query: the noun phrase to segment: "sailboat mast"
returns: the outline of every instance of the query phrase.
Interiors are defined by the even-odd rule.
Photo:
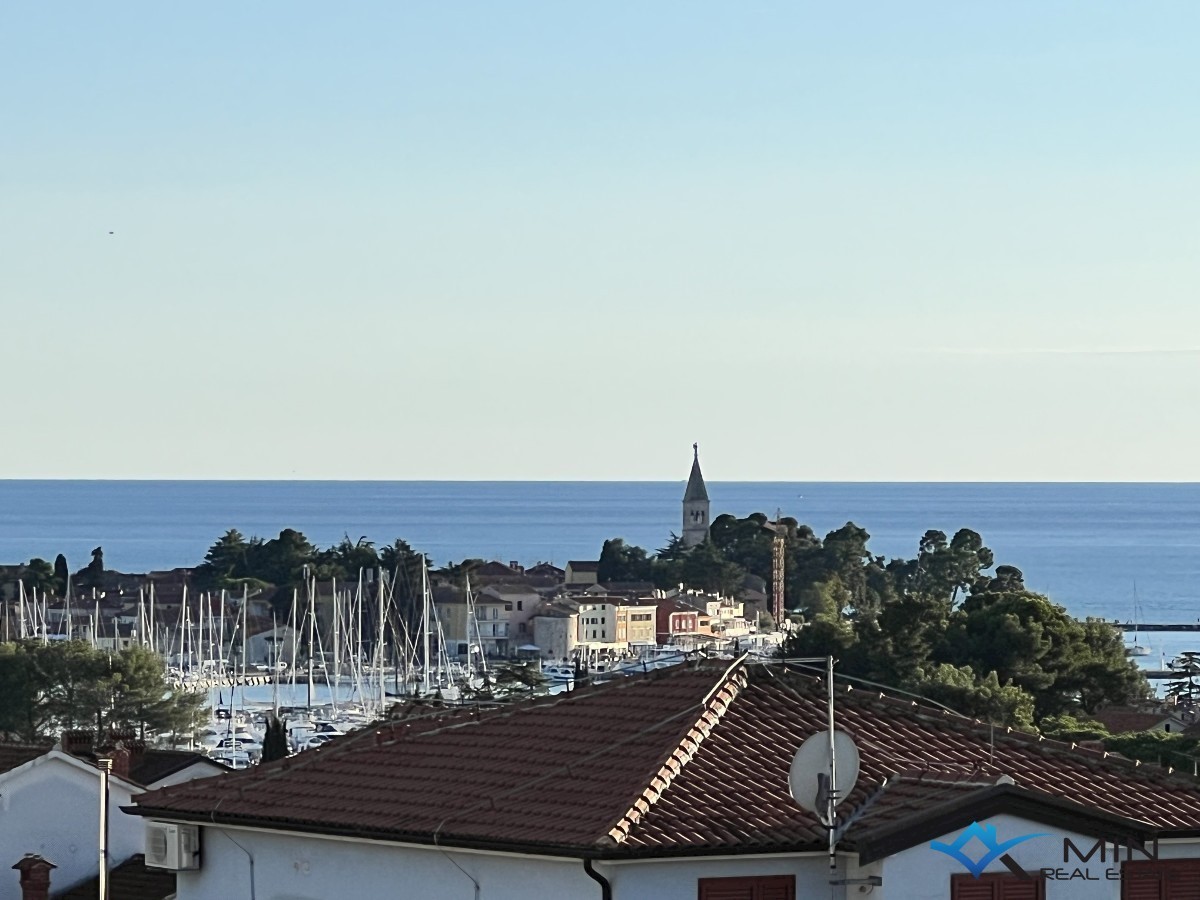
[[[423,628],[423,693],[429,695],[431,688],[431,627],[429,603],[430,599],[427,568],[423,558],[422,563]]]
[[[385,589],[386,584],[383,570],[379,569],[379,587],[378,594],[379,616],[378,627],[376,639],[377,649],[377,674],[379,681],[379,699],[381,716],[386,706],[386,685],[384,679],[384,641],[385,607],[386,598]]]
[[[308,646],[308,671],[307,704],[311,709],[314,689],[314,658],[315,636],[315,605],[316,579],[314,575],[309,582],[309,598],[308,611],[309,623]]]
[[[340,604],[337,589],[336,576],[331,576],[331,591],[333,604],[332,611],[332,672],[326,670],[326,680],[330,690],[332,700],[336,710],[337,690],[337,685],[340,681],[339,620],[339,612]]]

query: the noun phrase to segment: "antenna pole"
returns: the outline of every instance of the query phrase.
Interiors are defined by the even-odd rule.
[[[837,802],[836,777],[837,773],[834,707],[834,683],[833,676],[834,660],[832,655],[826,658],[827,668],[827,708],[830,763],[827,815],[829,830],[829,866],[831,873],[836,871],[836,835],[837,831],[836,810]]]

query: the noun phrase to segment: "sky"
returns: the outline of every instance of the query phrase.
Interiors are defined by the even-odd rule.
[[[1200,480],[1200,202],[1200,5],[1190,2],[828,3],[602,2],[54,4],[8,0],[0,24],[0,363],[6,425],[0,445],[0,478],[683,479],[698,440],[708,477],[717,480]]]

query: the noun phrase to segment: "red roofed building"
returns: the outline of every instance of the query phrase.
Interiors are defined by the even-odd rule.
[[[676,599],[671,599],[658,603],[656,611],[656,623],[658,642],[662,644],[672,644],[684,636],[694,636],[698,634],[701,614],[699,610]]]
[[[854,739],[861,761],[859,778],[839,805],[835,868],[830,871],[829,830],[790,796],[789,770],[798,746],[827,727],[826,687],[819,680],[771,666],[740,662],[678,667],[498,709],[431,711],[374,726],[301,755],[223,777],[142,794],[130,809],[152,820],[196,826],[203,851],[200,868],[177,875],[178,900],[251,896],[250,877],[263,897],[424,897],[766,900],[857,897],[874,891],[874,900],[1085,900],[1183,900],[1200,880],[1200,784],[1189,778],[858,690],[836,690],[836,726]],[[1064,871],[1088,869],[1092,881],[1057,877],[1065,853],[1079,858]],[[1112,857],[1112,841],[1137,849]]]

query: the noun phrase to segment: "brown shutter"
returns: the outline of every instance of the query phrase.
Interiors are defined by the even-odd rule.
[[[758,879],[758,890],[754,900],[795,900],[795,876],[786,876],[764,877]]]
[[[1200,900],[1200,860],[1194,859],[1176,860],[1139,860],[1127,861],[1122,864],[1122,900]]]
[[[968,875],[957,874],[951,876],[951,900],[997,900],[994,883],[985,876],[978,878]]]
[[[779,876],[740,877],[728,878],[708,878],[699,880],[699,900],[795,900],[795,877],[791,875]]]
[[[977,878],[968,874],[951,875],[951,900],[1045,900],[1045,880],[1041,877],[1023,878],[1014,874],[987,873]]]
[[[997,882],[998,891],[996,900],[1044,900],[1045,880],[1040,877],[1026,879],[1015,876],[1003,876]]]
[[[699,900],[755,900],[753,880],[740,878],[711,878],[699,880]]]

